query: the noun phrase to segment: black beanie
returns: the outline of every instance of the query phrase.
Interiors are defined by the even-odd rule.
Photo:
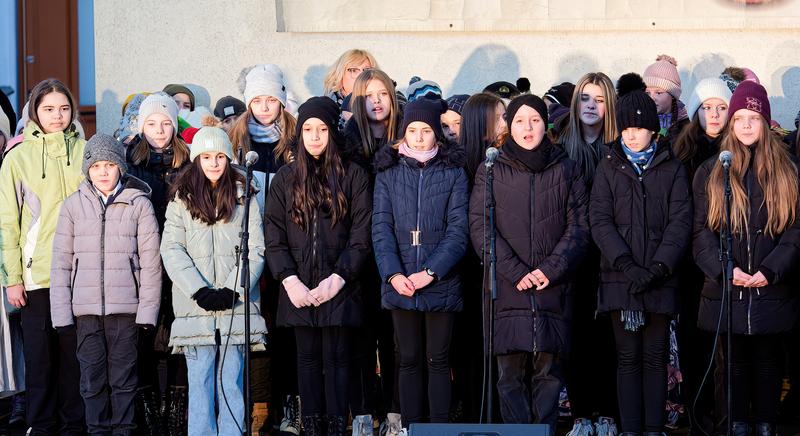
[[[218,100],[214,108],[214,116],[222,121],[231,116],[238,116],[244,113],[247,109],[244,103],[240,100],[231,96],[226,96]]]
[[[404,110],[402,132],[403,136],[409,124],[416,121],[427,123],[432,128],[437,139],[442,140],[444,136],[441,124],[441,114],[445,113],[448,107],[446,102],[438,97],[434,99],[425,97],[418,98],[406,104]]]
[[[575,87],[575,85],[569,82],[563,82],[552,87],[544,94],[544,98],[548,98],[554,102],[565,107],[570,107]]]
[[[644,128],[651,131],[658,133],[661,129],[655,102],[643,90],[635,89],[620,97],[616,104],[616,116],[617,128],[619,133],[630,127]]]
[[[516,113],[523,105],[527,105],[537,111],[541,117],[543,122],[548,123],[548,115],[547,106],[542,99],[535,95],[531,94],[523,94],[513,99],[508,106],[505,113],[505,120],[510,133],[511,124]]]
[[[300,138],[302,134],[302,126],[309,118],[317,118],[324,122],[328,127],[332,135],[338,135],[338,126],[340,114],[340,110],[338,104],[328,97],[312,97],[302,104],[298,109],[298,114],[295,134],[296,138]]]

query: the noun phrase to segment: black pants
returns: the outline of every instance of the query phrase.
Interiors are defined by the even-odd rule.
[[[645,325],[635,332],[625,330],[624,325],[620,320],[620,311],[615,311],[612,315],[612,322],[617,348],[617,387],[622,431],[639,433],[643,430],[650,432],[662,432],[665,422],[665,409],[667,390],[667,372],[670,317],[666,315],[647,313]]]
[[[58,335],[54,329],[51,321],[49,288],[27,292],[27,304],[21,309],[21,317],[23,336],[23,348],[25,356],[26,405],[27,409],[26,423],[32,428],[31,435],[70,434],[82,434],[85,428],[84,417],[84,406],[79,391],[79,378],[80,372],[76,354],[77,335],[74,330]]]
[[[297,361],[298,383],[301,400],[301,409],[304,416],[320,415],[325,414],[332,416],[346,416],[348,399],[348,381],[352,335],[350,327],[294,327],[297,347]]]
[[[453,324],[455,317],[453,313],[439,312],[426,312],[399,310],[393,310],[392,315],[399,354],[399,382],[400,405],[402,420],[405,427],[412,423],[421,422],[423,418],[425,374],[422,363],[423,344],[427,363],[428,390],[428,402],[430,410],[430,423],[448,423],[451,391],[448,359]]]
[[[781,344],[782,337],[776,333],[772,335],[733,335],[732,342],[733,351],[732,360],[733,395],[732,421],[737,422],[748,422],[751,405],[754,418],[757,423],[764,423],[775,424],[777,420],[782,384],[782,364],[784,355]]]
[[[81,371],[80,380],[80,391],[85,403],[87,428],[90,434],[103,434],[126,435],[131,434],[136,427],[134,423],[134,401],[137,385],[137,351],[138,329],[135,323],[135,315],[110,315],[105,317],[93,316],[82,316],[77,318],[77,330],[78,342],[77,353]]]
[[[554,436],[558,415],[558,403],[560,390],[563,383],[563,379],[560,359],[552,353],[538,352],[539,353],[517,353],[497,356],[498,379],[497,386],[501,413],[504,423],[516,423],[521,424],[538,423],[550,425],[550,434]]]

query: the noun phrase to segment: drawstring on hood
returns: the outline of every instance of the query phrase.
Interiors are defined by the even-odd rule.
[[[42,134],[41,130],[37,128],[33,131],[32,135],[38,139],[41,135],[42,144],[41,159],[42,179],[46,179],[46,151],[47,143],[46,139]],[[68,129],[63,131],[64,140],[66,149],[67,166],[71,166],[70,145],[70,139],[76,134],[76,129],[74,124],[72,124]]]

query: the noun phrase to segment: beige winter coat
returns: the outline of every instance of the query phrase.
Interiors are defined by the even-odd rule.
[[[123,177],[122,187],[106,207],[88,180],[84,180],[75,192],[65,200],[60,214],[53,243],[50,298],[52,322],[55,327],[71,325],[75,316],[88,315],[136,314],[136,323],[156,325],[160,303],[162,270],[159,253],[159,229],[149,197],[150,187],[142,181],[130,175]]]

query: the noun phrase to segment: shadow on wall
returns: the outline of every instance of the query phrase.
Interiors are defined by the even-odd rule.
[[[557,78],[551,86],[557,84],[564,82],[576,83],[585,73],[601,71],[597,61],[588,54],[580,52],[575,52],[565,56],[559,61],[556,72]],[[547,89],[538,91],[543,94]],[[533,93],[539,95],[536,90],[532,90]]]
[[[105,90],[96,104],[96,112],[100,117],[101,113],[103,120],[98,120],[98,133],[113,134],[118,128],[122,117],[121,108],[122,103],[116,93],[109,90]],[[106,128],[103,126],[111,126],[111,128]],[[105,119],[114,120],[109,122]]]
[[[324,81],[325,76],[330,66],[318,64],[319,65],[313,65],[308,68],[303,79],[308,95],[315,96],[319,96],[323,95]]]
[[[800,109],[800,76],[800,67],[794,66],[784,66],[777,69],[773,74],[771,78],[771,83],[776,84],[780,82],[783,95],[781,97],[770,92],[770,103],[773,119],[778,120],[783,128],[791,131],[796,129],[795,120]]]
[[[506,46],[494,44],[489,44],[477,47],[461,66],[450,88],[443,93],[449,95],[462,93],[473,94],[481,91],[488,85],[497,81],[507,81],[514,84],[520,76],[520,69],[518,56]]]

